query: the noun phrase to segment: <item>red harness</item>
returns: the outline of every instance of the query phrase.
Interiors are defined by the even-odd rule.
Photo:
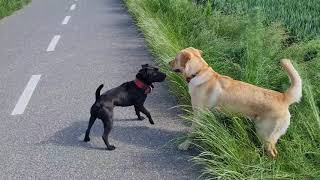
[[[134,79],[136,80],[134,81],[136,86],[141,89],[144,89],[144,93],[147,94],[151,93],[153,86],[151,85],[146,85],[145,83],[138,79]]]

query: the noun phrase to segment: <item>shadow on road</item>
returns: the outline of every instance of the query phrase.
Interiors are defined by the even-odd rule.
[[[172,131],[145,126],[143,124],[146,120],[143,121],[141,125],[127,126],[126,122],[137,121],[136,119],[123,119],[117,120],[116,118],[114,127],[113,129],[110,141],[118,148],[113,152],[115,152],[121,148],[128,148],[127,145],[130,145],[129,149],[133,148],[130,146],[137,146],[132,149],[137,150],[142,147],[155,151],[146,151],[142,150],[142,152],[136,151],[126,154],[130,156],[131,161],[134,161],[136,168],[146,169],[144,166],[148,164],[149,168],[162,174],[166,174],[173,170],[182,173],[178,175],[183,179],[192,179],[198,176],[199,168],[189,161],[190,156],[198,154],[195,150],[187,151],[179,151],[177,148],[177,143],[175,142],[175,138],[180,137],[183,132]],[[40,145],[46,145],[51,144],[59,146],[66,146],[84,148],[90,150],[105,150],[105,146],[101,138],[100,138],[103,132],[102,124],[101,120],[97,120],[92,128],[90,136],[92,141],[88,143],[82,141],[87,125],[88,121],[81,121],[72,123],[69,127],[64,128],[57,132],[47,140],[40,143]],[[120,147],[117,142],[123,143]],[[124,125],[124,126],[117,125],[119,124]]]
[[[145,126],[144,123],[148,123],[147,120],[142,121],[141,120],[141,125],[131,126],[122,126],[118,125],[117,121],[122,122],[120,124],[140,121],[136,119],[115,119],[114,126],[111,133],[110,138],[110,142],[117,147],[118,145],[113,141],[118,141],[133,146],[147,148],[153,150],[165,149],[168,151],[176,151],[177,147],[177,139],[175,138],[181,137],[184,133],[177,131],[172,131]],[[91,130],[90,137],[92,142],[89,143],[83,142],[84,134],[88,125],[88,121],[81,121],[72,123],[70,126],[65,128],[58,131],[52,136],[48,140],[40,142],[41,145],[48,144],[54,144],[60,146],[73,146],[86,148],[91,149],[97,149],[104,150],[105,148],[101,137],[103,133],[103,126],[101,121],[98,118]],[[96,142],[99,140],[102,142]]]

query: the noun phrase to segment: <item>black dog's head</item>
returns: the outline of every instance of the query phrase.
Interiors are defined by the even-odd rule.
[[[149,85],[150,85],[154,82],[161,82],[165,80],[166,76],[166,74],[160,71],[159,70],[158,68],[151,66],[147,65],[149,64],[144,64],[143,66],[142,64],[142,69],[140,69],[136,76],[136,78],[140,80]]]

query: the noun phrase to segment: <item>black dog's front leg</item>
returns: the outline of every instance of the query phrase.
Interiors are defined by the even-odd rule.
[[[137,105],[137,109],[141,112],[147,116],[150,123],[150,124],[154,124],[154,121],[153,121],[151,116],[149,112],[143,105],[139,105],[138,107]]]
[[[144,117],[140,115],[140,112],[138,106],[134,105],[135,110],[136,114],[137,115],[139,120],[144,120],[145,118]]]

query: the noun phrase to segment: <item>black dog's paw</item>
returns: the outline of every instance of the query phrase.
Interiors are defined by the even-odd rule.
[[[154,125],[155,123],[151,120],[149,120],[150,124]]]
[[[142,116],[141,116],[137,118],[139,119],[137,120],[144,120],[146,118]]]
[[[107,150],[111,150],[109,151],[115,150],[115,146],[111,145],[107,147]]]
[[[90,138],[89,137],[85,137],[84,140],[84,142],[89,142],[90,140]]]

